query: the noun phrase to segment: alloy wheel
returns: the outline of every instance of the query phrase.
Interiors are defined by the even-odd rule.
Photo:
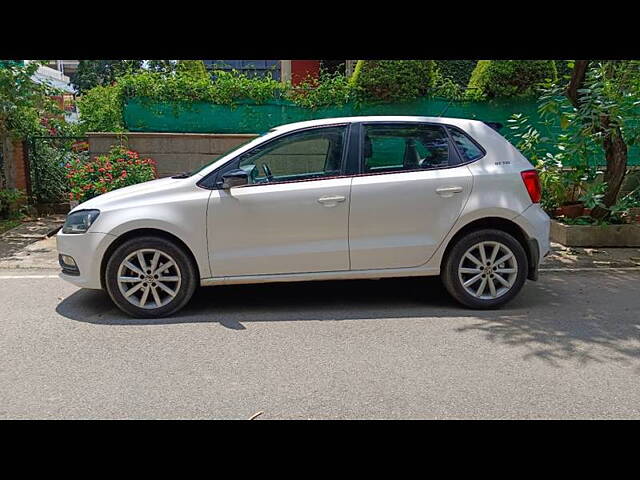
[[[512,251],[504,244],[496,241],[482,241],[469,248],[462,257],[458,269],[458,277],[465,291],[473,297],[485,300],[497,299],[507,293],[513,286],[517,278],[518,268],[516,257]]]
[[[119,266],[117,276],[117,283],[121,293],[128,302],[137,307],[148,309],[155,309],[168,304],[175,298],[181,288],[182,278],[180,270],[175,260],[165,252],[157,249],[139,249],[126,257]]]

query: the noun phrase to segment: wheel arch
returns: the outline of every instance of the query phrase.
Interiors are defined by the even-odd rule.
[[[506,218],[493,216],[481,218],[471,221],[460,228],[450,239],[442,255],[440,262],[441,271],[450,251],[460,238],[473,231],[490,228],[503,231],[513,236],[523,247],[527,256],[528,270],[528,274],[527,278],[531,280],[537,280],[538,276],[539,251],[537,243],[537,240],[528,237],[525,231],[515,222]]]
[[[126,241],[130,239],[147,235],[152,236],[161,237],[173,242],[184,250],[190,259],[196,271],[198,282],[200,278],[200,268],[193,252],[184,241],[174,234],[158,228],[138,228],[128,231],[120,235],[109,245],[102,258],[100,268],[100,280],[103,290],[105,290],[104,282],[106,266],[109,259],[115,250]]]

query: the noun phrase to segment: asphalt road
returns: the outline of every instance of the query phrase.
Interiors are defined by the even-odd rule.
[[[262,410],[260,419],[459,418],[640,418],[640,272],[542,273],[539,283],[528,282],[522,294],[504,310],[477,312],[460,308],[451,301],[436,279],[414,279],[233,286],[201,289],[187,309],[175,317],[156,321],[130,319],[117,311],[103,292],[80,290],[56,278],[48,278],[54,271],[0,270],[0,418],[160,418],[245,419]],[[46,278],[16,278],[42,274]]]

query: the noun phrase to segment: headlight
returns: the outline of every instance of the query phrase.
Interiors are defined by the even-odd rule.
[[[81,210],[68,215],[62,229],[62,234],[78,234],[85,233],[96,219],[100,213],[99,210]]]

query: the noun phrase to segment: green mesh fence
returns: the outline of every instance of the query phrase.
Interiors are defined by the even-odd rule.
[[[455,117],[502,123],[505,127],[500,131],[505,137],[512,140],[507,121],[514,113],[525,114],[544,137],[556,138],[559,127],[550,127],[540,121],[535,100],[498,100],[486,102],[453,102],[441,99],[420,99],[410,102],[394,104],[363,105],[359,107],[349,104],[344,106],[313,109],[304,108],[283,100],[275,100],[261,105],[250,102],[240,102],[233,107],[202,102],[185,104],[177,103],[161,103],[142,98],[128,99],[124,109],[125,127],[134,132],[223,133],[262,133],[278,125],[314,119],[364,115],[411,115]],[[640,150],[636,147],[631,147],[629,154],[629,164],[640,165]],[[596,164],[604,164],[604,156],[596,156],[591,160]],[[550,152],[553,146],[548,145]]]

